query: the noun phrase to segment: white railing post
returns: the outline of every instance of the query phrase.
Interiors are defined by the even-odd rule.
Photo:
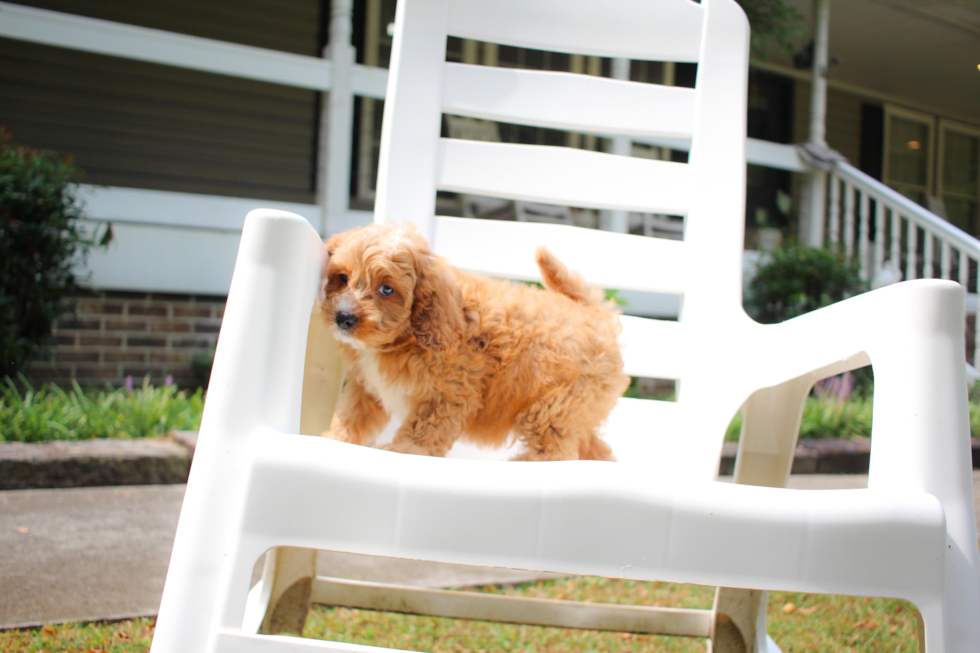
[[[844,183],[844,231],[843,235],[845,256],[849,259],[854,255],[855,203],[854,201],[855,189],[853,185],[846,181]]]
[[[869,256],[870,252],[868,248],[869,242],[869,196],[866,190],[861,190],[859,214],[858,247],[858,254],[861,265],[861,275],[863,280],[868,281],[871,277]]]
[[[332,62],[332,87],[321,106],[317,191],[318,202],[323,212],[321,235],[326,236],[344,229],[349,208],[350,176],[354,104],[352,86],[352,76],[356,53],[351,41],[352,31],[352,0],[332,0],[328,43],[323,55]]]
[[[829,231],[829,238],[836,251],[840,238],[840,179],[835,173],[831,173],[829,177],[830,183]],[[815,245],[811,242],[810,246],[822,246],[822,237],[821,240],[821,245]]]
[[[619,210],[602,211],[600,215],[602,223],[601,228],[611,232],[625,233],[629,232],[629,215],[627,211]],[[626,135],[616,135],[611,140],[611,153],[620,156],[632,156],[632,140]],[[628,81],[630,76],[630,60],[625,58],[613,58],[612,63],[612,78]]]
[[[910,219],[908,225],[906,260],[906,280],[913,280],[917,278],[917,248],[918,228],[915,222]]]
[[[890,236],[891,234],[890,252],[892,268],[896,279],[900,279],[901,235],[901,217],[896,209],[892,207],[891,212],[892,218]]]
[[[885,244],[885,210],[884,203],[877,198],[875,210],[875,228],[874,251],[874,263],[872,275],[872,279],[875,279],[882,269],[884,264]]]
[[[940,279],[951,279],[950,273],[951,271],[951,247],[948,241],[942,239],[941,242]]]

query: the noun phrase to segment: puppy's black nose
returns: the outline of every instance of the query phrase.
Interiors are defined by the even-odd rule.
[[[349,312],[340,311],[336,315],[335,321],[338,326],[344,329],[351,329],[357,322],[357,317]]]

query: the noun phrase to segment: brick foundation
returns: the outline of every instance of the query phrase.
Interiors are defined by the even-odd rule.
[[[194,374],[191,360],[213,356],[225,304],[225,297],[134,293],[103,292],[69,298],[70,311],[55,321],[48,347],[43,355],[29,365],[27,371],[36,384],[50,382],[68,386],[75,379],[82,386],[123,385],[127,376],[133,377],[134,384],[139,385],[147,375],[153,384],[161,384],[169,374],[180,387],[195,387],[206,383],[207,379]]]

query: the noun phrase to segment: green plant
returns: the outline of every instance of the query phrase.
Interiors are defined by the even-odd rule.
[[[208,387],[214,360],[214,349],[206,354],[196,354],[192,356],[190,363],[191,371],[197,386],[206,389]]]
[[[748,17],[751,28],[751,43],[753,55],[764,57],[764,46],[767,41],[774,42],[788,54],[792,54],[794,47],[792,41],[793,37],[802,34],[802,15],[796,8],[789,6],[782,0],[737,0]]]
[[[871,437],[873,399],[855,396],[846,401],[841,401],[833,397],[808,397],[805,404],[799,434],[800,439],[817,438],[840,438]],[[742,422],[741,412],[737,412],[724,436],[726,441],[738,441]],[[971,403],[971,423],[975,412],[977,416],[976,427],[980,427],[980,407]]]
[[[747,312],[757,321],[765,323],[776,323],[792,318],[866,291],[869,285],[861,279],[859,264],[856,260],[846,260],[841,256],[829,250],[803,247],[792,242],[766,254],[749,286],[744,302]]]
[[[75,383],[70,391],[49,383],[35,390],[23,375],[19,384],[8,378],[5,385],[0,386],[0,441],[33,442],[59,440],[80,440],[98,438],[137,438],[163,435],[172,430],[195,430],[199,428],[204,402],[203,392],[199,390],[193,394],[178,390],[176,386],[152,387],[146,379],[141,388],[95,389],[84,390]]]
[[[79,289],[75,267],[95,242],[85,238],[76,221],[83,215],[74,180],[79,174],[68,156],[60,160],[54,153],[32,149],[14,142],[9,132],[0,127],[0,377],[14,375],[36,354],[49,334],[53,320],[64,311],[62,297]]]

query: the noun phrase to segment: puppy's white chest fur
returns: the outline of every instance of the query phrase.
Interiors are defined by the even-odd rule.
[[[409,406],[404,388],[400,384],[388,382],[381,373],[377,353],[369,349],[357,350],[359,366],[365,385],[365,389],[380,401],[386,412],[395,417],[404,419],[409,414]]]

